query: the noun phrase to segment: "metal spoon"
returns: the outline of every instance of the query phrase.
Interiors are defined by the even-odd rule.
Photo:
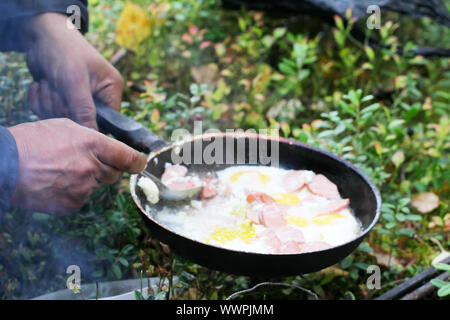
[[[175,190],[170,188],[166,185],[158,178],[149,172],[145,170],[141,172],[141,175],[150,179],[155,183],[159,190],[160,196],[162,199],[172,201],[178,201],[190,199],[198,195],[202,188],[202,184],[196,187],[185,189],[179,190]]]

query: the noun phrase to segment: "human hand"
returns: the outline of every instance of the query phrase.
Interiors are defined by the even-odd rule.
[[[12,201],[13,205],[41,212],[60,214],[67,213],[78,209],[89,200],[90,195],[98,189],[100,183],[113,183],[120,179],[122,171],[133,173],[141,172],[146,164],[146,156],[120,142],[91,129],[79,125],[68,119],[50,119],[31,123],[25,123],[8,128],[16,140],[19,157],[19,172],[14,195]]]
[[[109,106],[119,111],[122,97],[123,81],[119,73],[76,29],[70,30],[66,24],[67,19],[65,15],[54,13],[46,13],[35,16],[24,28],[26,41],[27,63],[35,81],[30,88],[28,96],[31,108],[41,119],[67,117],[82,125],[97,130],[96,113],[92,95],[96,96]]]

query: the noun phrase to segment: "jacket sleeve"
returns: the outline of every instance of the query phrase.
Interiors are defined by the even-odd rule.
[[[18,153],[15,140],[11,133],[5,127],[0,127],[0,224],[5,213],[8,209],[10,205],[10,202],[14,192],[18,173]]]
[[[70,15],[73,11],[67,12],[69,7],[73,5],[80,7],[81,21],[81,32],[83,33],[87,32],[89,22],[87,8],[87,0],[0,0],[0,51],[23,51],[20,40],[21,38],[21,27],[25,21],[35,15],[47,12],[55,12]]]

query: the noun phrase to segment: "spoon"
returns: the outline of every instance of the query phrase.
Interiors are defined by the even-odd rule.
[[[150,179],[155,183],[159,190],[160,196],[162,199],[172,201],[178,201],[190,199],[198,195],[202,189],[202,185],[196,186],[196,187],[178,190],[172,189],[166,185],[158,178],[149,172],[145,170],[141,172],[141,175]]]

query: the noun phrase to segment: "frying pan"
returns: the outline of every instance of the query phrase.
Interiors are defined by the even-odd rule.
[[[155,213],[162,207],[160,203],[149,206],[142,191],[136,186],[139,175],[133,175],[130,180],[130,190],[133,198],[153,236],[167,244],[178,254],[196,263],[213,269],[240,275],[261,276],[282,276],[303,274],[317,271],[337,263],[355,250],[379,219],[381,206],[381,198],[378,190],[365,174],[348,162],[332,154],[306,144],[283,138],[255,134],[235,133],[217,133],[197,136],[172,144],[165,141],[140,124],[122,115],[100,102],[96,101],[98,123],[101,130],[110,133],[119,140],[140,151],[150,153],[146,169],[159,178],[164,171],[166,162],[172,163],[171,156],[173,148],[184,150],[194,151],[194,144],[201,145],[202,150],[217,139],[224,141],[231,138],[234,142],[234,149],[240,143],[245,143],[245,164],[262,165],[258,154],[251,154],[249,146],[256,142],[267,142],[268,155],[271,151],[271,142],[274,138],[278,144],[280,168],[300,170],[307,169],[324,175],[337,185],[342,198],[350,198],[350,205],[362,226],[362,234],[348,242],[325,250],[298,254],[261,254],[227,249],[199,242],[177,233],[155,220]],[[192,174],[223,170],[231,164],[184,164]],[[234,154],[237,158],[237,149]],[[256,159],[256,163],[251,162]]]

